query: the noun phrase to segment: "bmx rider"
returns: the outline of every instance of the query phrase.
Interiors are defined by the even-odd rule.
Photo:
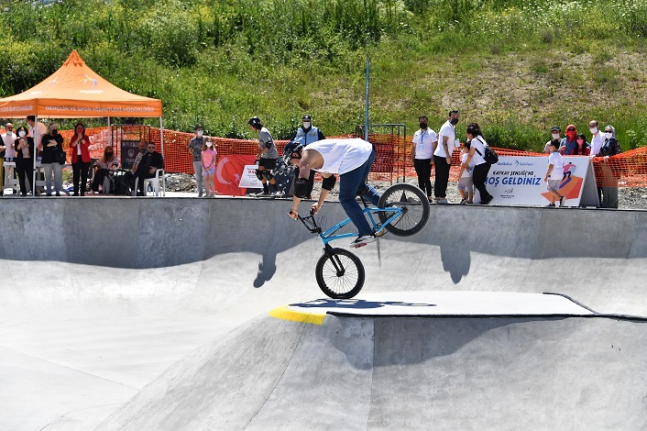
[[[340,175],[339,201],[342,207],[352,222],[358,230],[358,237],[351,243],[351,247],[358,248],[376,240],[373,230],[367,221],[359,204],[356,200],[356,196],[362,196],[377,207],[381,194],[367,183],[367,178],[375,157],[375,151],[372,144],[361,139],[326,139],[311,143],[306,147],[296,142],[288,142],[283,151],[283,158],[287,165],[291,164],[298,167],[299,176],[295,183],[294,194],[292,208],[288,213],[291,218],[298,219],[298,209],[300,201],[307,197],[308,178],[311,170],[319,172],[323,175],[322,189],[317,203],[313,204],[312,208],[315,213],[319,211],[328,195],[335,185],[336,181],[335,173]]]

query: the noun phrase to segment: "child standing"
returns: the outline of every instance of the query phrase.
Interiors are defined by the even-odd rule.
[[[472,175],[475,163],[474,159],[470,160],[469,165],[467,161],[469,156],[471,144],[468,140],[461,149],[461,167],[459,177],[459,181],[457,185],[459,193],[462,199],[460,204],[473,204],[474,186]]]
[[[215,185],[214,183],[215,167],[217,152],[213,147],[213,143],[207,140],[203,145],[202,150],[202,174],[206,191],[206,197],[215,197]]]
[[[563,158],[559,152],[560,140],[555,139],[550,142],[550,154],[548,160],[548,169],[544,180],[547,184],[547,189],[550,194],[550,202],[549,207],[555,207],[555,201],[559,199],[560,207],[564,205],[564,197],[558,192],[564,175],[564,165]]]

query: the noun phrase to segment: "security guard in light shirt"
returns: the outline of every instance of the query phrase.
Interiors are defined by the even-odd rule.
[[[298,128],[292,141],[302,145],[305,147],[309,144],[317,141],[326,139],[324,135],[319,128],[312,126],[311,115],[304,115],[302,119],[302,126]],[[315,175],[315,171],[311,170],[308,179],[308,183],[306,192],[306,196],[311,200]],[[295,171],[295,182],[299,176],[298,168]]]

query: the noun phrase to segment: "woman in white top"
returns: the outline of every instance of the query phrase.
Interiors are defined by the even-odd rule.
[[[479,191],[481,204],[488,204],[494,197],[488,193],[485,183],[491,165],[485,161],[483,157],[487,143],[483,137],[478,123],[470,123],[467,128],[467,137],[470,142],[470,151],[466,163],[468,166],[473,160],[474,166],[472,177],[475,188]]]

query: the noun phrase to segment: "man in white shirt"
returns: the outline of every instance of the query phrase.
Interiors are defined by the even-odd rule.
[[[17,137],[13,132],[13,127],[12,123],[6,123],[5,128],[6,132],[1,135],[0,150],[0,196],[3,196],[5,180],[5,178],[10,178],[10,175],[14,175],[10,167],[5,173],[4,162],[5,161],[13,162],[15,155],[14,143]]]
[[[453,152],[456,147],[456,139],[455,126],[459,120],[459,110],[451,110],[448,115],[448,119],[442,126],[438,135],[438,144],[433,154],[434,162],[436,169],[436,178],[434,191],[437,204],[448,204],[446,197],[446,192],[451,166],[451,157]]]
[[[590,156],[592,158],[596,156],[599,152],[601,148],[605,141],[605,137],[603,133],[601,133],[599,129],[599,125],[597,120],[591,120],[589,124],[589,129],[592,135],[592,138],[590,143],[591,147]]]
[[[34,142],[34,146],[38,151],[42,150],[41,143],[42,138],[47,132],[47,127],[41,122],[35,122],[35,116],[27,116],[26,119],[27,122],[30,127],[29,136],[33,138]]]
[[[323,204],[330,191],[334,188],[336,181],[335,173],[340,176],[339,200],[342,207],[352,222],[358,230],[358,237],[351,243],[351,247],[358,248],[376,240],[374,233],[367,221],[360,206],[355,198],[359,195],[364,197],[373,204],[377,205],[381,196],[374,188],[367,184],[367,178],[375,157],[375,151],[372,144],[361,139],[326,139],[314,142],[305,147],[301,144],[293,141],[285,145],[283,152],[283,158],[286,164],[297,166],[299,170],[299,177],[295,184],[292,208],[287,214],[294,219],[298,219],[298,209],[300,201],[306,197],[308,182],[310,171],[314,170],[321,173],[323,178],[322,187],[318,202],[311,207],[316,214]]]
[[[426,116],[420,116],[419,121],[420,129],[414,133],[412,144],[412,162],[418,177],[419,188],[427,194],[429,200],[432,201],[431,169],[432,171],[433,152],[436,148],[438,141],[435,131],[428,128],[428,120]]]

